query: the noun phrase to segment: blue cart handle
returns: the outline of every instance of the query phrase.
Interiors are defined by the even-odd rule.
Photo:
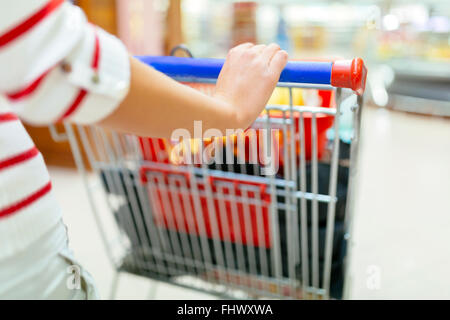
[[[331,62],[318,62],[292,61],[288,62],[280,77],[279,82],[288,83],[301,83],[330,85],[336,87],[353,89],[358,95],[362,95],[365,89],[367,70],[362,59],[356,58],[352,60],[338,60]],[[199,58],[190,58],[166,56],[137,56],[138,59],[170,77],[179,78],[217,79],[225,60],[223,59]]]

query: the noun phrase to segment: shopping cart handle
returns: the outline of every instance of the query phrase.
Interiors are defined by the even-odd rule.
[[[331,86],[351,89],[361,96],[365,89],[367,70],[361,58],[356,58],[352,60],[337,60],[333,62],[318,62],[292,61],[288,62],[280,77],[279,82],[288,83],[301,83],[331,85]],[[217,79],[224,62],[224,59],[200,58],[190,58],[166,56],[137,56],[138,59],[171,77],[185,79]]]

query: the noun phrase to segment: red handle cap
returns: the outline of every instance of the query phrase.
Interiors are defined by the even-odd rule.
[[[338,60],[333,62],[331,76],[331,85],[335,87],[345,88],[349,88],[353,90],[356,94],[361,95],[364,93],[366,81],[367,74],[367,70],[362,59],[360,58],[356,58],[352,60]]]

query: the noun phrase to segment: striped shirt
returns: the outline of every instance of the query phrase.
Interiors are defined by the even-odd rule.
[[[130,74],[128,55],[124,46],[119,40],[87,22],[85,15],[79,8],[62,0],[15,0],[0,2],[0,258],[6,257],[25,249],[55,225],[61,218],[60,210],[53,195],[50,179],[42,157],[22,125],[21,120],[36,125],[47,125],[63,121],[69,121],[81,124],[95,123],[110,114],[117,107],[128,92]]]

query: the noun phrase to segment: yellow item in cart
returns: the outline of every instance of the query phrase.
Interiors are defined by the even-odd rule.
[[[290,105],[290,100],[289,102],[290,97],[289,88],[281,88],[277,87],[273,92],[271,97],[269,100],[268,104],[277,105]],[[293,105],[299,106],[304,105],[303,92],[303,90],[299,88],[292,88],[292,93]]]

